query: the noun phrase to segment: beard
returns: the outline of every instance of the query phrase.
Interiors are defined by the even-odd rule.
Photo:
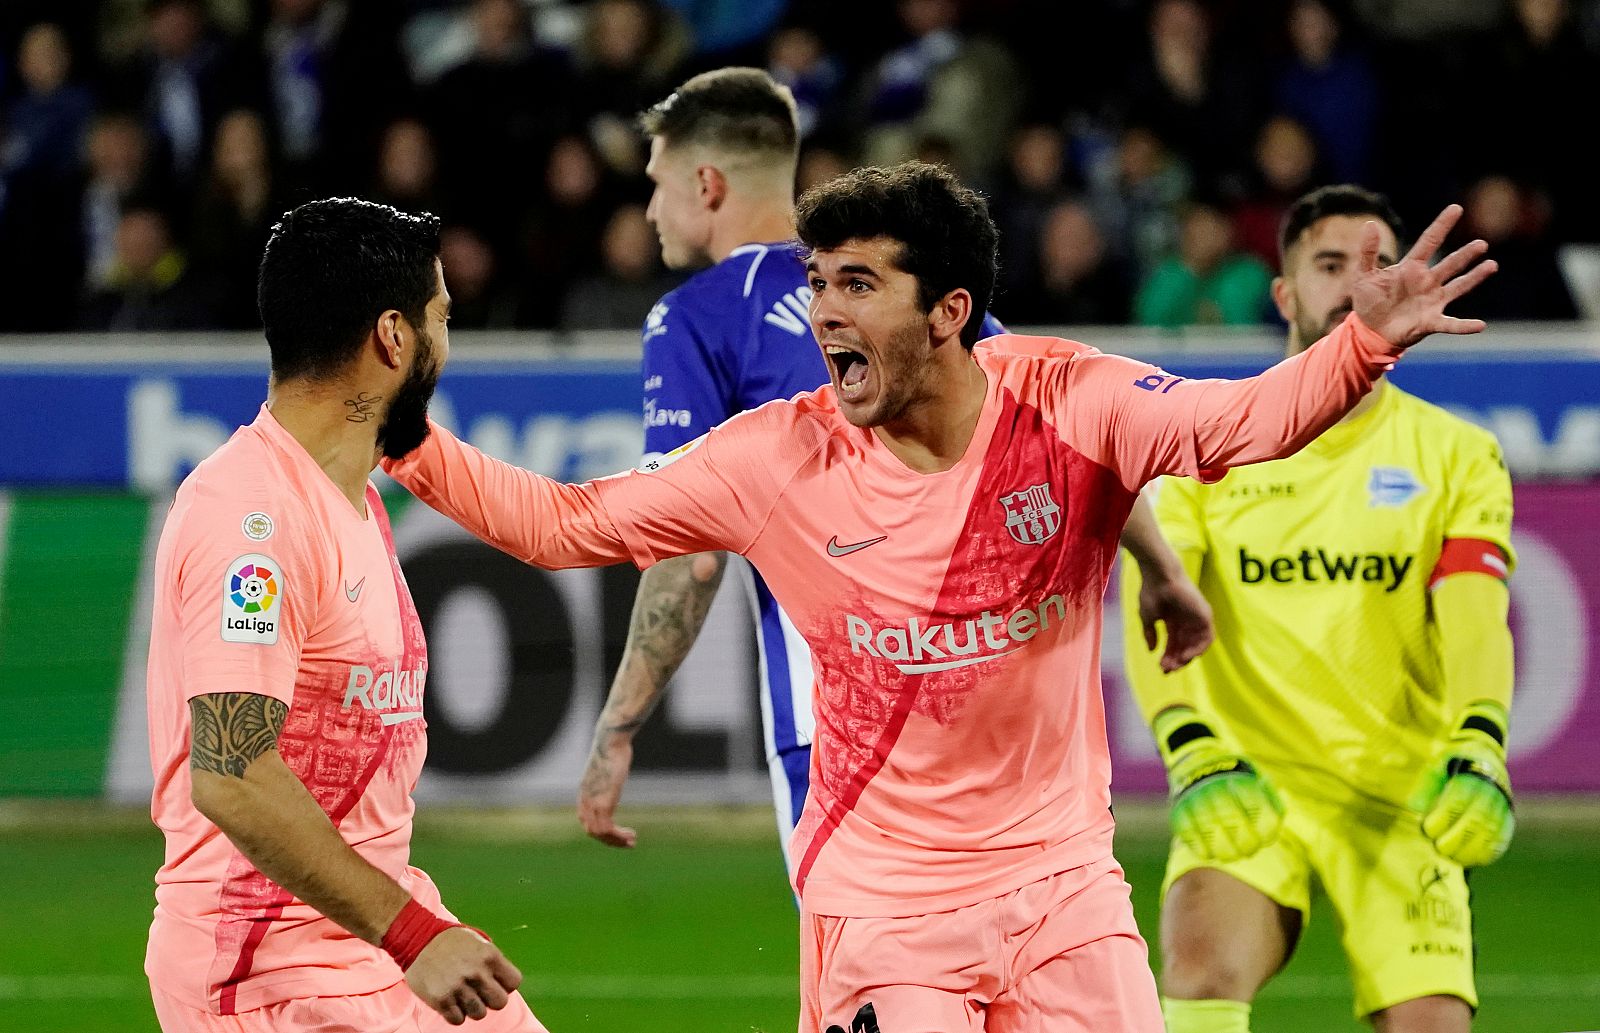
[[[402,459],[422,444],[430,432],[428,421],[428,406],[439,379],[440,370],[430,337],[420,328],[417,333],[420,351],[407,376],[397,391],[377,435],[377,443],[385,457],[392,460]]]
[[[1303,351],[1332,332],[1351,312],[1352,308],[1340,306],[1320,319],[1314,319],[1305,314],[1298,316],[1294,323],[1297,340],[1297,351]]]
[[[861,426],[880,426],[901,421],[919,403],[929,396],[927,385],[932,373],[932,357],[927,349],[929,340],[926,319],[915,318],[889,335],[879,357],[880,369],[873,372],[880,377],[879,401]]]

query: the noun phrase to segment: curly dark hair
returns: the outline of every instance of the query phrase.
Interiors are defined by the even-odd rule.
[[[998,233],[984,197],[963,185],[944,167],[913,161],[890,167],[863,167],[807,190],[797,204],[797,236],[810,251],[834,249],[851,239],[890,238],[902,244],[897,266],[917,279],[919,304],[926,312],[951,291],[962,287],[972,296],[973,307],[959,337],[969,351],[978,341],[985,313],[992,299],[998,271]]]
[[[427,305],[439,289],[435,265],[440,248],[440,220],[430,213],[410,214],[386,205],[345,197],[308,202],[283,215],[273,228],[260,266],[257,296],[275,378],[327,379],[344,368],[384,310],[398,310],[414,327],[423,325]]]

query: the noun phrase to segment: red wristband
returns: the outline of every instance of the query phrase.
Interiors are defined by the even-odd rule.
[[[450,928],[461,927],[462,923],[446,921],[413,899],[402,908],[383,937],[380,947],[394,959],[403,971],[409,969],[423,949],[440,933]]]

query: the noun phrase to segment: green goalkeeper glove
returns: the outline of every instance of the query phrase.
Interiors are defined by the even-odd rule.
[[[1191,707],[1179,706],[1162,711],[1155,719],[1153,728],[1161,756],[1168,770],[1171,804],[1170,818],[1174,834],[1196,854],[1209,861],[1233,861],[1251,855],[1277,838],[1284,807],[1269,783],[1241,755],[1225,746]]]
[[[1511,786],[1505,760],[1505,743],[1508,718],[1504,706],[1487,700],[1467,705],[1456,729],[1431,764],[1412,804],[1422,815],[1422,829],[1443,856],[1467,868],[1489,865],[1504,853],[1515,831]]]

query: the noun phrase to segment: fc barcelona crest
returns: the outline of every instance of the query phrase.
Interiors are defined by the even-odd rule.
[[[1055,534],[1060,527],[1060,508],[1050,493],[1050,483],[1046,482],[1000,497],[999,501],[1006,513],[1006,528],[1013,538],[1022,544],[1039,545]]]

